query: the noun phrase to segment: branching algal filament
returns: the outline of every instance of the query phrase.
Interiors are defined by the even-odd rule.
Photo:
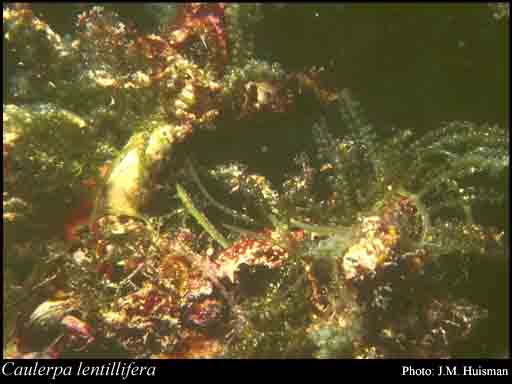
[[[211,223],[206,216],[202,213],[195,207],[191,198],[187,192],[180,183],[176,183],[177,194],[179,198],[187,210],[208,234],[220,244],[224,248],[228,248],[229,244],[227,240]]]

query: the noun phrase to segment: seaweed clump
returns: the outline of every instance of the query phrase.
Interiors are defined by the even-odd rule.
[[[6,6],[3,13],[7,61],[22,63],[9,75],[9,103],[4,105],[4,273],[4,352],[11,357],[133,357],[156,358],[239,357],[312,358],[456,357],[467,355],[484,326],[504,320],[500,302],[486,303],[480,293],[486,284],[481,267],[501,268],[508,263],[505,247],[507,224],[502,212],[508,203],[508,136],[500,126],[453,121],[422,135],[406,129],[386,137],[369,121],[349,90],[331,88],[321,67],[290,73],[285,67],[259,58],[254,37],[263,18],[261,5],[211,4],[170,5],[160,27],[144,35],[109,8],[94,6],[77,15],[76,32],[64,39],[26,5]],[[472,353],[484,356],[501,355],[488,340]],[[281,152],[282,163],[268,167],[270,153]]]

